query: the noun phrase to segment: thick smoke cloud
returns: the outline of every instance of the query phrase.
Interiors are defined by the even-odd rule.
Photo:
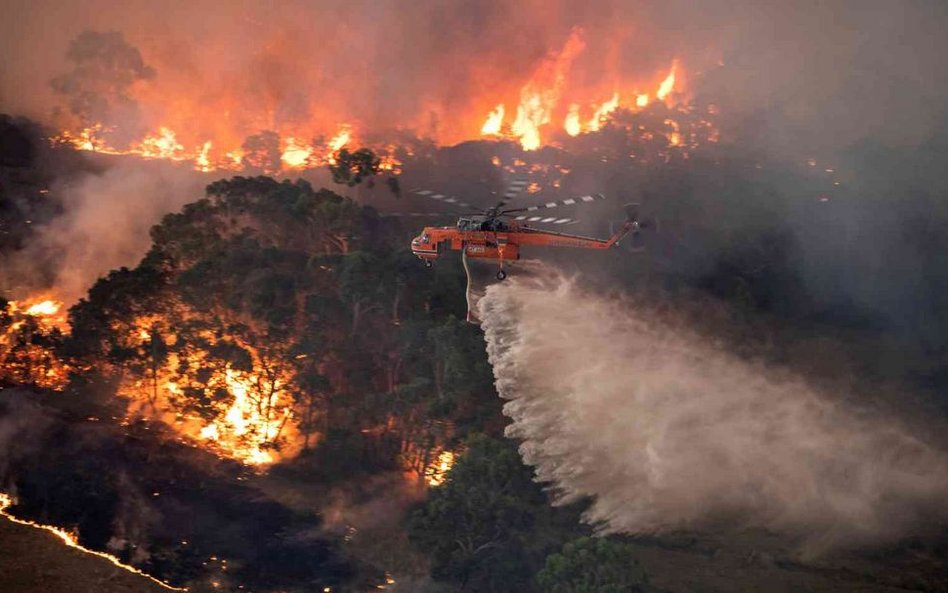
[[[189,170],[165,162],[143,162],[130,159],[116,164],[100,173],[88,173],[59,181],[50,189],[62,199],[63,213],[46,224],[36,228],[36,234],[23,249],[5,258],[0,278],[9,286],[24,286],[33,290],[53,288],[55,297],[71,304],[84,295],[97,278],[120,266],[133,266],[147,251],[151,243],[149,229],[165,214],[201,197],[206,179]]]
[[[801,538],[811,553],[833,546],[893,538],[946,518],[943,501],[948,493],[948,457],[893,418],[882,418],[815,389],[804,378],[743,360],[709,340],[635,302],[592,295],[565,278],[543,281],[516,278],[489,288],[479,307],[499,393],[508,400],[503,411],[512,419],[507,435],[521,439],[524,460],[535,467],[539,479],[551,483],[562,501],[592,497],[586,519],[606,532],[645,533],[715,526],[763,527]]]
[[[72,41],[67,56],[72,64],[72,70],[50,80],[53,90],[67,99],[69,112],[80,120],[83,126],[116,119],[127,121],[136,117],[137,108],[131,96],[131,88],[135,83],[153,78],[156,71],[143,62],[140,51],[128,44],[120,32],[101,32],[85,31]]]

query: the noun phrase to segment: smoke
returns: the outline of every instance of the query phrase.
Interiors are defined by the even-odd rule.
[[[11,475],[11,467],[21,460],[35,455],[42,445],[42,435],[54,421],[35,399],[35,395],[20,389],[0,389],[0,450],[0,490],[11,494],[11,485],[15,476]]]
[[[52,79],[50,84],[55,92],[66,98],[69,111],[78,118],[82,126],[88,126],[96,123],[116,120],[128,122],[138,120],[138,108],[131,96],[132,87],[136,83],[154,78],[155,70],[144,63],[138,50],[127,43],[120,32],[101,32],[85,31],[71,42],[67,56],[72,64],[72,70]]]
[[[945,518],[944,499],[948,491],[948,457],[892,418],[884,418],[811,387],[804,378],[737,357],[711,340],[629,298],[605,297],[582,290],[578,281],[558,277],[550,270],[546,281],[517,278],[490,287],[478,305],[499,393],[508,400],[503,410],[512,420],[507,436],[522,440],[521,452],[541,481],[550,482],[561,503],[589,496],[593,500],[584,518],[605,532],[646,533],[715,526],[762,527],[803,539],[810,552],[841,545],[894,538]]]
[[[51,192],[62,199],[63,213],[37,229],[35,235],[23,250],[10,255],[4,262],[3,279],[9,285],[21,284],[34,288],[53,288],[56,297],[70,304],[84,294],[97,279],[112,269],[135,264],[147,251],[151,243],[149,230],[163,215],[201,197],[205,180],[197,173],[171,163],[147,162],[126,159],[99,173],[88,173],[59,181],[51,187]],[[38,269],[43,270],[44,281],[38,280]],[[36,287],[37,282],[45,282],[49,286]]]
[[[454,3],[426,0],[408,6],[396,1],[291,0],[274,5],[239,2],[161,2],[101,0],[3,0],[5,19],[0,25],[0,53],[7,59],[0,75],[0,108],[44,120],[58,101],[48,82],[76,65],[67,60],[70,42],[85,31],[117,31],[142,54],[121,51],[137,82],[134,90],[146,121],[152,126],[172,123],[177,133],[223,138],[236,129],[246,135],[312,120],[357,122],[367,129],[393,125],[458,141],[479,128],[488,112],[502,99],[515,105],[521,86],[552,51],[558,51],[576,28],[584,30],[586,47],[568,73],[575,88],[594,89],[594,96],[563,97],[567,101],[607,100],[621,81],[653,77],[678,56],[693,83],[743,113],[763,112],[767,121],[754,120],[754,135],[777,145],[841,146],[867,135],[916,142],[944,113],[948,77],[939,63],[948,43],[943,35],[948,13],[944,3],[915,1],[894,5],[884,0],[794,3],[724,0],[710,2],[599,0],[584,3],[543,1]]]

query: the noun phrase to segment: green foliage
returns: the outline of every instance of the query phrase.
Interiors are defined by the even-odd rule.
[[[365,180],[377,175],[380,171],[381,160],[369,149],[363,148],[351,152],[346,148],[342,148],[336,155],[335,162],[329,165],[333,181],[338,184],[342,184],[353,187]]]
[[[544,593],[631,593],[648,590],[648,580],[644,570],[634,556],[634,549],[627,544],[608,538],[597,538],[583,537],[565,545],[560,553],[553,554],[548,557],[544,567],[537,575],[537,580]]]
[[[342,148],[336,154],[334,160],[328,165],[334,183],[350,187],[354,187],[364,182],[368,188],[374,188],[376,177],[385,173],[382,167],[380,158],[371,150],[367,148],[361,148],[351,152],[346,148]],[[401,191],[398,177],[394,175],[387,175],[384,180],[386,186],[393,195],[399,196]]]
[[[489,592],[533,591],[533,577],[550,546],[559,546],[561,542],[555,516],[559,511],[550,508],[547,497],[533,480],[531,470],[524,465],[517,450],[509,441],[493,439],[483,435],[475,435],[466,441],[466,452],[455,464],[443,485],[432,490],[427,501],[411,515],[408,533],[413,543],[433,560],[432,573],[435,578],[465,585],[470,590]]]
[[[374,212],[328,190],[315,190],[306,180],[279,181],[264,176],[223,179],[207,186],[207,197],[169,215],[152,229],[153,246],[138,268],[115,270],[93,287],[88,296],[71,310],[70,353],[86,368],[133,383],[153,406],[169,404],[172,412],[209,421],[220,418],[234,398],[224,378],[230,370],[254,375],[247,394],[265,417],[280,423],[287,409],[271,406],[273,389],[278,385],[303,437],[303,448],[319,446],[341,463],[326,463],[324,454],[304,455],[300,461],[320,465],[319,476],[329,480],[342,479],[355,466],[395,469],[400,462],[422,475],[436,452],[450,445],[455,434],[481,429],[485,418],[500,413],[479,331],[445,314],[446,302],[463,311],[461,290],[451,302],[448,292],[460,285],[460,269],[439,272],[446,282],[435,281],[409,252],[401,236],[393,243],[389,227]],[[458,403],[476,400],[496,405],[465,405],[460,416]],[[282,446],[278,436],[271,447]]]

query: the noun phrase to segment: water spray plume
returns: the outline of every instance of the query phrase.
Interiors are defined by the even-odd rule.
[[[549,271],[555,280],[514,279],[490,287],[478,305],[499,392],[507,401],[503,410],[511,419],[508,436],[522,440],[521,452],[540,480],[551,483],[561,503],[589,496],[593,501],[584,518],[604,532],[645,533],[702,527],[726,518],[741,526],[763,527],[802,538],[809,550],[900,536],[923,524],[945,518],[944,498],[948,493],[948,457],[893,419],[875,417],[823,394],[798,377],[744,360],[633,301],[600,297]]]

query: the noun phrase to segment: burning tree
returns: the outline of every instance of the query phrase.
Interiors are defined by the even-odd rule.
[[[166,218],[152,230],[154,246],[137,268],[112,271],[71,312],[70,350],[87,366],[115,379],[132,412],[165,420],[187,438],[213,446],[223,455],[256,465],[265,465],[316,447],[331,428],[359,435],[360,440],[378,442],[374,455],[395,464],[403,451],[425,451],[404,465],[421,475],[438,462],[451,431],[442,411],[423,413],[432,398],[447,399],[443,367],[430,369],[413,354],[397,354],[409,346],[399,339],[405,306],[415,307],[432,289],[422,289],[418,269],[403,264],[404,253],[385,251],[388,230],[371,211],[327,190],[314,190],[307,182],[238,177],[210,184],[207,197]],[[410,400],[411,410],[403,410],[405,384],[419,384],[409,373],[435,373],[434,389]]]
[[[64,386],[69,369],[59,354],[64,336],[56,323],[62,320],[58,315],[61,304],[51,300],[21,303],[0,298],[0,382],[12,384],[27,385],[58,390]]]

